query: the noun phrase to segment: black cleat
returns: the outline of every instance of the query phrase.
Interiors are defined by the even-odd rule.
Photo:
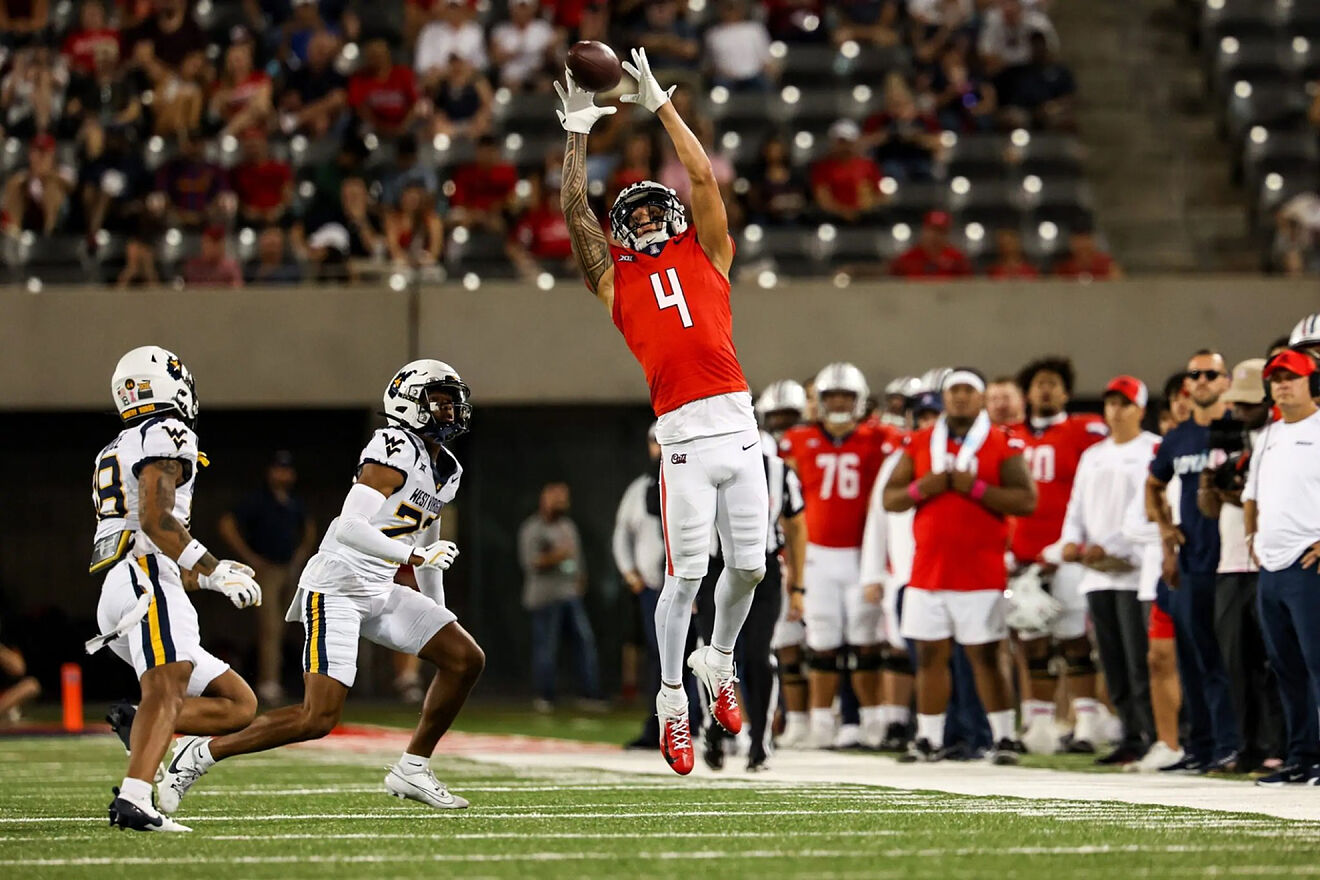
[[[131,754],[131,731],[138,706],[126,700],[112,704],[106,716],[106,720],[111,727],[113,732],[119,737],[126,751]]]
[[[906,752],[897,758],[898,762],[907,763],[932,762],[942,761],[946,756],[945,749],[934,747],[929,740],[923,738],[910,743]]]
[[[1320,769],[1299,764],[1288,764],[1269,774],[1258,778],[1254,783],[1259,786],[1272,787],[1281,787],[1287,785],[1301,785],[1316,784],[1315,780],[1320,776]]]
[[[905,752],[910,736],[907,726],[899,722],[893,722],[887,727],[886,734],[879,747],[879,751],[886,752]]]
[[[764,750],[759,748],[754,747],[750,752],[746,768],[747,772],[754,773],[765,771],[769,769],[767,762],[767,756]]]
[[[1099,766],[1124,766],[1138,762],[1145,756],[1143,752],[1129,746],[1119,746],[1108,754],[1096,759],[1094,763]]]
[[[993,765],[1010,766],[1020,764],[1021,755],[1026,753],[1025,747],[1018,739],[1003,738],[988,753],[987,758]]]
[[[119,795],[119,787],[112,787],[114,798],[108,807],[109,825],[124,830],[129,830],[153,832],[189,832],[191,829],[154,810],[149,811]]]
[[[1210,762],[1201,758],[1190,756],[1186,756],[1177,762],[1166,767],[1160,768],[1159,773],[1187,775],[1202,775],[1207,772]]]
[[[1246,771],[1239,751],[1233,751],[1227,755],[1213,761],[1207,765],[1205,772],[1212,774],[1233,774]]]
[[[703,746],[702,755],[705,763],[712,771],[719,771],[724,768],[725,760],[724,742],[725,738],[723,731],[714,724],[709,724],[703,734]]]

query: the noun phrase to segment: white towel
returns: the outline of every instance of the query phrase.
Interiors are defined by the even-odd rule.
[[[987,413],[983,409],[977,416],[958,450],[953,469],[961,471],[970,470],[976,455],[988,436],[991,426]],[[947,470],[948,429],[946,416],[942,414],[938,419],[932,430],[930,441],[932,472],[941,474]]]
[[[115,625],[109,632],[99,634],[85,643],[85,650],[88,655],[94,654],[137,625],[148,612],[153,595],[150,590],[140,595],[134,605]]]

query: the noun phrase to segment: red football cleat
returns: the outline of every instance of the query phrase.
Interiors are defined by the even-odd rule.
[[[688,775],[694,767],[694,754],[692,746],[689,717],[685,706],[682,716],[661,716],[661,753],[674,771],[681,775]]]
[[[706,689],[710,699],[712,715],[718,724],[730,734],[738,734],[742,728],[742,715],[738,700],[736,687],[738,680],[733,673],[732,666],[722,669],[710,663],[710,654],[716,650],[711,647],[703,647],[693,652],[688,659],[688,666]]]

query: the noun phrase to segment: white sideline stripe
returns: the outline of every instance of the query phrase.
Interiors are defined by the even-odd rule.
[[[218,814],[187,814],[179,817],[184,824],[209,821],[230,821],[261,822],[303,820],[373,819],[433,820],[442,817],[441,821],[463,821],[448,817],[466,814],[476,819],[506,819],[510,820],[543,818],[614,819],[627,819],[673,817],[761,816],[801,816],[874,814],[880,812],[906,813],[910,810],[881,811],[870,809],[749,810],[745,811],[711,810],[676,811],[663,809],[644,812],[545,812],[489,813],[481,811],[424,811],[405,808],[394,812],[363,813],[359,812],[307,814],[240,815]],[[107,820],[102,817],[0,817],[0,825],[68,822],[105,824]],[[929,810],[933,813],[947,813],[947,810]]]
[[[1240,852],[1240,846],[1209,847],[1193,845],[1146,846],[1142,845],[1084,845],[1069,847],[990,847],[893,849],[880,851],[787,849],[760,851],[662,851],[634,853],[626,857],[643,860],[712,860],[746,858],[831,858],[862,859],[919,857],[932,858],[990,855],[1004,856],[1147,854],[1172,854],[1218,852]],[[621,855],[611,852],[588,851],[574,852],[543,852],[524,853],[468,854],[378,854],[331,856],[301,855],[287,856],[195,857],[87,857],[63,859],[22,859],[0,860],[0,865],[19,867],[176,864],[181,865],[214,864],[246,865],[257,864],[317,863],[326,864],[420,862],[532,862],[617,860]]]
[[[403,833],[359,833],[313,834],[296,833],[261,835],[206,835],[205,840],[228,841],[334,840],[485,840],[528,839],[528,832],[479,832],[473,833],[433,834]],[[784,832],[735,831],[719,832],[701,832],[676,831],[672,832],[639,832],[593,833],[562,832],[534,833],[537,840],[598,840],[735,838],[752,839],[784,839]],[[887,829],[812,831],[793,831],[794,837],[881,837],[902,836],[909,832]],[[89,835],[74,835],[0,836],[0,842],[89,840]]]

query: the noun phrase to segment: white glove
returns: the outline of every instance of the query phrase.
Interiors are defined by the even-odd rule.
[[[671,86],[667,91],[661,87],[651,71],[644,49],[633,49],[631,53],[633,63],[623,62],[622,67],[637,83],[639,92],[620,96],[622,102],[640,104],[653,114],[669,100],[677,86]]]
[[[591,128],[600,117],[611,115],[617,112],[617,107],[599,107],[594,104],[594,93],[583,90],[577,85],[570,71],[565,69],[567,87],[562,86],[557,80],[553,84],[563,106],[563,110],[555,110],[564,130],[574,133],[588,134]]]
[[[198,575],[199,588],[219,592],[228,597],[235,607],[242,608],[261,604],[262,595],[260,586],[254,579],[254,570],[248,566],[231,560],[221,560],[210,575]]]
[[[448,570],[459,553],[459,549],[455,543],[444,540],[440,540],[431,544],[413,549],[414,553],[422,557],[423,563],[414,566],[415,569],[433,569],[441,571]]]

